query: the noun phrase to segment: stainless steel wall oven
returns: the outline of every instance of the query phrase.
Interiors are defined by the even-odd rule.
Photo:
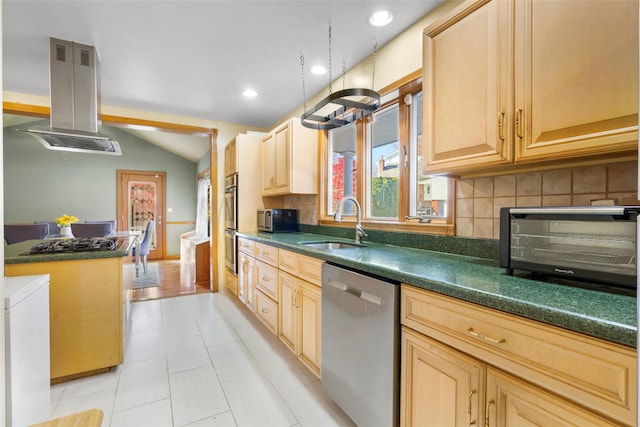
[[[238,204],[237,190],[238,174],[234,174],[225,178],[224,210],[225,238],[225,265],[227,269],[231,270],[234,274],[237,273],[237,261],[236,240]]]

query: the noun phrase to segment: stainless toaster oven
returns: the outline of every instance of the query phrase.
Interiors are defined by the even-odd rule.
[[[638,206],[590,206],[581,207],[502,208],[500,214],[500,239],[499,256],[500,266],[506,268],[507,274],[513,274],[514,269],[571,279],[599,282],[622,287],[636,287],[637,264],[636,255]]]

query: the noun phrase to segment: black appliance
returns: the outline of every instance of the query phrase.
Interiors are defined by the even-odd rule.
[[[522,270],[575,280],[593,281],[626,288],[636,288],[637,266],[636,253],[637,231],[637,217],[640,212],[640,206],[590,206],[581,207],[502,208],[500,212],[500,238],[499,259],[501,267],[505,267],[508,274],[513,274],[513,270]]]
[[[298,232],[298,217],[296,209],[266,209],[257,211],[257,227],[259,231],[274,232]]]

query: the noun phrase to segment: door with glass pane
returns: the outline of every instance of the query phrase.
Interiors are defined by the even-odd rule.
[[[131,230],[145,232],[146,226],[149,221],[155,221],[155,228],[152,238],[148,255],[148,259],[162,259],[164,255],[164,219],[165,187],[166,177],[164,172],[130,171],[117,170],[118,193],[117,195],[118,231]]]

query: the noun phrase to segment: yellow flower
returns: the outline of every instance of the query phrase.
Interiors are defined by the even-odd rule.
[[[77,217],[70,215],[65,214],[60,217],[56,218],[56,223],[60,226],[69,226],[73,223],[78,222],[79,219]]]

